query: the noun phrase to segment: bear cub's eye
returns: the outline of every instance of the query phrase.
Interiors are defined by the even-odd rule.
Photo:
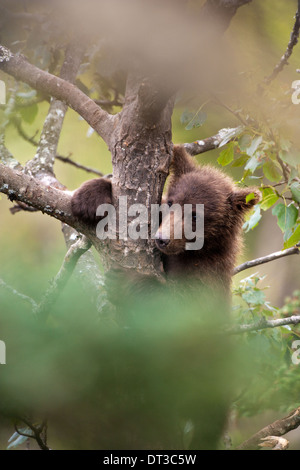
[[[173,201],[168,201],[167,203],[169,207],[171,207],[173,203],[171,202]]]

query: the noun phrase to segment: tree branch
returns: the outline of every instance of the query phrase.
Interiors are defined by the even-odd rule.
[[[98,175],[99,177],[103,177],[104,175],[104,174],[97,170],[93,168],[85,166],[76,162],[72,160],[68,157],[64,157],[59,155],[56,155],[56,159],[63,162],[71,165],[76,167],[76,168],[84,170],[84,171]]]
[[[248,261],[236,267],[233,272],[233,276],[240,272],[247,269],[275,260],[279,259],[283,257],[292,255],[300,253],[300,241],[297,245],[291,248],[281,251],[273,253],[264,257],[259,258],[251,261]]]
[[[271,436],[282,436],[300,426],[300,407],[295,409],[285,417],[272,423],[261,430],[244,442],[237,447],[237,450],[256,450],[259,446],[260,441],[264,438]]]
[[[0,163],[0,192],[8,195],[9,199],[20,201],[34,208],[76,228],[80,228],[78,223],[71,214],[71,196],[67,193],[50,186],[47,186],[34,178],[19,171],[14,170]]]
[[[225,333],[234,334],[239,334],[247,332],[263,330],[264,329],[270,329],[288,325],[298,325],[300,322],[300,315],[294,315],[289,317],[271,320],[267,320],[264,316],[258,322],[251,324],[238,325],[238,326],[228,329]]]
[[[294,47],[297,45],[299,37],[300,25],[300,1],[298,0],[298,8],[295,17],[295,21],[288,45],[286,50],[279,62],[274,68],[272,73],[264,79],[264,83],[269,84],[274,80],[283,69],[285,65],[288,65],[288,61],[291,56],[293,52]]]
[[[113,121],[116,118],[105,111],[74,85],[61,78],[55,76],[49,73],[44,71],[29,63],[25,57],[21,55],[15,55],[4,46],[0,46],[0,69],[12,76],[16,79],[25,82],[33,88],[51,96],[65,103],[81,115],[89,124],[103,139],[109,145]]]
[[[23,417],[19,419],[24,422],[32,432],[33,434],[32,436],[28,434],[22,434],[18,429],[16,425],[15,426],[16,431],[21,435],[24,435],[29,438],[34,438],[39,446],[41,450],[50,450],[45,441],[42,437],[42,434],[44,430],[47,425],[45,421],[40,425],[33,425],[30,420],[24,417]]]
[[[49,311],[54,304],[70,278],[80,257],[91,247],[91,243],[84,237],[78,240],[72,245],[71,245],[66,254],[62,265],[59,271],[53,280],[52,279],[51,285],[44,295],[42,300],[38,306],[33,310],[39,320],[45,322],[47,319]]]
[[[19,297],[22,300],[30,304],[32,308],[36,308],[37,307],[37,303],[30,297],[19,292],[11,286],[6,283],[0,278],[0,288],[2,288],[6,290],[15,296]]]
[[[55,177],[53,169],[58,144],[66,112],[67,112],[67,105],[58,99],[52,98],[46,119],[45,120],[39,143],[35,157],[30,161],[26,163],[25,172],[40,179]],[[84,46],[73,43],[70,43],[66,51],[64,60],[60,74],[60,78],[72,83],[74,82],[84,54]]]
[[[243,128],[240,126],[235,128],[226,128],[219,130],[217,134],[213,136],[200,140],[191,143],[187,143],[183,144],[184,147],[191,156],[195,156],[202,153],[218,148],[219,148],[221,143],[225,142],[227,143],[233,140],[242,132]]]

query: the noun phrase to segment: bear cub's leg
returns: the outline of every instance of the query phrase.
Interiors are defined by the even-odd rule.
[[[100,220],[100,217],[96,215],[97,208],[102,204],[112,204],[112,189],[111,180],[104,178],[100,178],[87,181],[78,189],[73,194],[71,202],[71,207],[73,215],[79,220],[81,220],[87,224],[94,225]]]

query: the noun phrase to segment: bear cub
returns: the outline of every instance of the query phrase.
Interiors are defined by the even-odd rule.
[[[237,255],[241,248],[241,236],[245,213],[261,200],[260,192],[255,188],[240,188],[235,185],[232,179],[221,171],[211,166],[205,165],[197,165],[183,147],[175,144],[170,169],[170,174],[166,200],[168,205],[178,204],[183,208],[185,204],[191,204],[193,211],[197,204],[204,204],[204,246],[198,250],[186,250],[186,243],[192,241],[185,239],[183,230],[183,237],[179,239],[174,238],[174,225],[184,223],[184,209],[180,220],[172,211],[164,217],[155,237],[156,245],[162,255],[164,270],[168,277],[181,277],[186,280],[190,278],[207,286],[220,289],[226,293],[230,292],[231,278]],[[105,203],[112,203],[112,188],[111,181],[104,178],[86,181],[73,195],[71,203],[73,215],[88,224],[95,225],[100,218],[96,216],[96,210],[99,205]]]

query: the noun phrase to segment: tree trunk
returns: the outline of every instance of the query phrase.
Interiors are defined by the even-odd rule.
[[[113,168],[113,196],[114,204],[117,210],[120,196],[127,196],[128,207],[134,204],[144,204],[149,211],[151,204],[160,204],[164,186],[168,173],[172,151],[171,119],[173,108],[173,101],[169,100],[163,110],[146,116],[142,113],[145,108],[141,105],[137,89],[145,84],[139,81],[128,80],[125,105],[116,122],[110,145]],[[154,241],[149,238],[133,240],[129,239],[108,240],[106,244],[101,243],[97,246],[107,269],[118,266],[146,274],[158,275],[161,270],[161,258],[155,247]],[[148,232],[150,235],[150,210],[149,213],[149,228]],[[135,217],[128,217],[129,222]]]

